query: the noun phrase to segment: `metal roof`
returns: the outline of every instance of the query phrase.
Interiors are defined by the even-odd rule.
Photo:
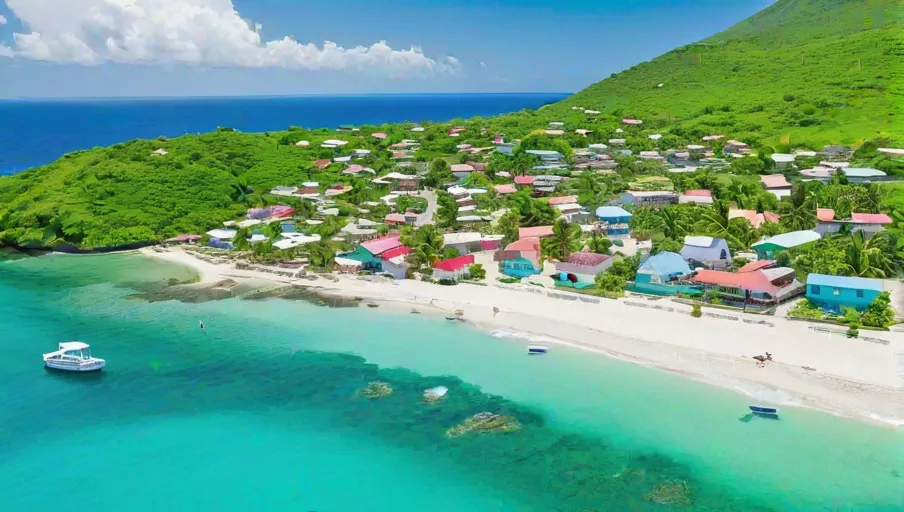
[[[882,291],[884,290],[883,280],[857,277],[837,276],[818,274],[809,274],[807,280],[808,285],[826,286],[830,287]]]

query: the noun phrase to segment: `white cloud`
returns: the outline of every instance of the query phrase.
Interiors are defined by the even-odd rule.
[[[455,57],[429,58],[419,47],[398,50],[381,41],[368,46],[345,48],[327,40],[320,46],[310,43],[300,43],[290,36],[268,41],[262,41],[260,24],[244,20],[236,10],[231,0],[4,0],[11,10],[31,32],[14,34],[14,54],[19,57],[45,61],[88,64],[111,62],[134,64],[176,63],[217,67],[276,68],[316,70],[377,70],[395,75],[428,74],[456,72],[461,64]]]
[[[0,58],[12,58],[14,57],[14,53],[12,49],[10,47],[0,44]]]
[[[7,19],[2,15],[0,15],[0,25],[3,25],[7,24]]]
[[[487,66],[488,65],[484,62],[482,60],[479,64],[480,68],[485,69]]]

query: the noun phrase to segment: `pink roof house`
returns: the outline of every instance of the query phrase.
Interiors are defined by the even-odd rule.
[[[380,140],[383,140],[387,138],[387,134],[385,133],[378,132],[371,134],[371,136]]]
[[[504,184],[500,185],[496,185],[493,187],[496,193],[500,195],[506,195],[516,193],[517,191],[516,187],[512,184]]]
[[[595,282],[595,277],[599,274],[606,271],[613,263],[613,259],[610,255],[587,252],[577,252],[570,254],[566,262],[558,262],[555,264],[556,270],[560,275],[560,281],[569,281],[573,283],[585,283],[590,284]]]
[[[875,214],[867,213],[852,213],[850,219],[836,219],[834,210],[826,208],[818,208],[816,212],[817,222],[814,230],[822,235],[839,232],[844,225],[849,226],[852,231],[862,231],[867,234],[876,233],[882,231],[886,225],[892,224],[893,220],[887,215],[882,213]]]
[[[389,235],[360,243],[360,247],[362,248],[375,257],[382,255],[385,251],[399,247],[403,245],[400,241],[398,235]]]
[[[521,278],[537,274],[540,270],[540,239],[535,237],[530,237],[518,240],[505,247],[503,251],[497,253],[495,260],[503,262],[502,273],[508,276]]]
[[[514,179],[514,183],[517,185],[529,186],[533,184],[535,180],[533,176],[516,176]]]
[[[530,238],[542,238],[549,237],[553,235],[553,226],[537,226],[533,227],[519,228],[519,239]]]
[[[553,206],[564,204],[571,204],[577,202],[577,197],[572,195],[567,196],[563,196],[551,197],[548,200],[548,205]]]
[[[772,212],[767,211],[762,213],[759,213],[754,210],[729,209],[729,219],[738,218],[744,218],[748,220],[754,228],[758,228],[765,223],[778,223],[780,219],[780,216]]]
[[[778,189],[790,189],[792,186],[787,180],[784,175],[778,174],[773,175],[764,175],[760,177],[761,181],[763,185],[767,190]]]

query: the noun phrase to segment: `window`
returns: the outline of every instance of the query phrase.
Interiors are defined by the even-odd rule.
[[[812,285],[811,288],[811,293],[814,295],[819,295],[820,293],[820,286],[816,285]]]
[[[858,289],[857,291],[856,289],[856,297],[858,298],[862,298],[864,297],[864,293],[863,290]]]

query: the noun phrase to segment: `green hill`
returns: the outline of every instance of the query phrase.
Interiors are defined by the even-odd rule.
[[[724,133],[736,138],[751,138],[768,142],[855,144],[867,138],[886,137],[904,140],[904,31],[904,2],[900,0],[780,0],[772,6],[729,29],[696,44],[690,44],[616,74],[581,91],[551,108],[549,112],[575,118],[571,106],[637,117],[651,125],[690,135]]]
[[[358,203],[374,200],[389,189],[338,173],[344,165],[316,168],[313,161],[348,154],[355,148],[370,149],[374,154],[360,162],[383,174],[394,168],[389,146],[406,138],[418,138],[422,146],[415,156],[421,162],[456,155],[456,144],[491,147],[494,135],[521,139],[524,148],[556,149],[570,155],[571,149],[609,140],[622,128],[632,150],[665,149],[699,141],[705,135],[720,134],[746,142],[767,152],[801,146],[819,150],[826,143],[857,145],[866,140],[880,140],[883,145],[904,145],[904,31],[904,0],[779,0],[764,11],[700,43],[688,45],[608,78],[557,104],[488,119],[478,118],[426,125],[425,133],[410,132],[411,124],[364,126],[355,133],[300,129],[262,134],[243,134],[225,130],[205,135],[131,142],[69,154],[52,164],[0,179],[0,244],[45,248],[65,243],[84,248],[111,247],[211,229],[242,214],[246,207],[275,199],[264,194],[273,187],[317,180],[322,186],[343,183],[356,187],[344,209],[354,213]],[[900,171],[904,164],[877,157],[873,146],[868,163],[893,173]],[[340,150],[319,148],[321,141],[339,136],[350,142]],[[551,136],[542,133],[550,121],[565,121],[565,135]],[[643,119],[643,126],[622,126],[621,119],[627,116]],[[447,130],[453,125],[467,128],[458,138],[448,137]],[[368,135],[378,130],[390,136],[381,141]],[[293,147],[298,140],[310,140],[309,148]],[[578,127],[594,131],[586,136],[574,133]],[[646,136],[654,132],[664,136],[654,142]],[[584,113],[585,109],[600,111],[598,115]],[[152,154],[164,148],[166,156]]]

